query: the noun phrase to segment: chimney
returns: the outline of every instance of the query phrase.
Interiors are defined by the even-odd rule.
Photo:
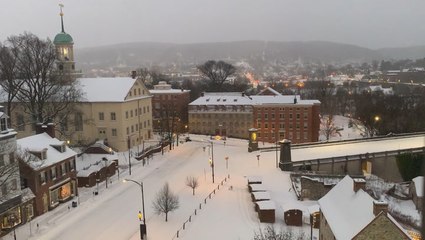
[[[354,179],[353,180],[353,188],[354,192],[356,192],[360,189],[366,190],[365,189],[366,183],[365,179],[360,178],[356,178]]]
[[[131,76],[134,80],[137,76],[137,72],[136,71],[132,71],[131,74]]]
[[[55,125],[52,123],[46,123],[48,124],[41,123],[37,123],[36,126],[35,131],[36,129],[36,134],[46,133],[53,138],[55,138]]]
[[[204,92],[201,92],[201,97],[204,97]]]
[[[245,95],[245,93],[243,92],[241,94],[243,98]]]
[[[373,201],[373,214],[376,216],[382,212],[384,212],[385,215],[388,211],[388,203],[384,201]]]
[[[279,141],[280,147],[280,154],[279,167],[280,167],[282,171],[292,171],[292,167],[291,148],[291,141],[287,139],[283,139],[282,141]]]

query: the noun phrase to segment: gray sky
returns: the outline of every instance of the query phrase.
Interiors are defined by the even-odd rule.
[[[131,42],[145,41],[183,43],[246,40],[306,41],[311,40],[320,40],[354,44],[371,48],[425,45],[425,0],[419,0],[61,0],[0,0],[0,41],[4,41],[9,36],[29,31],[43,38],[52,38],[60,31],[59,2],[64,4],[65,31],[73,36],[76,48]]]

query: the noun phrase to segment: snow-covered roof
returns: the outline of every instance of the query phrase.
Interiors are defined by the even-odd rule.
[[[148,91],[152,94],[178,94],[190,92],[190,90],[172,89],[157,89],[159,90],[154,89]]]
[[[336,239],[351,239],[376,217],[373,212],[373,203],[374,199],[360,188],[356,193],[353,187],[354,183],[353,179],[347,175],[323,197],[318,201],[322,212],[324,215]]]
[[[83,101],[90,102],[124,102],[127,95],[137,80],[130,77],[115,77],[113,78],[78,78],[77,81],[81,87],[83,92]]]
[[[364,140],[355,141],[313,145],[305,146],[292,146],[291,153],[292,162],[295,162],[307,160],[312,160],[324,158],[339,157],[370,153],[368,154],[390,151],[425,147],[425,134],[417,134],[419,135],[404,136],[400,136],[389,138],[379,138]]]
[[[225,93],[213,95],[205,95],[200,97],[188,105],[258,105],[281,104],[308,105],[318,104],[321,102],[317,100],[301,100],[300,95],[277,95],[279,96],[264,95],[242,96],[242,94],[238,95],[229,95]],[[295,98],[297,99],[295,104],[294,103]]]
[[[255,203],[257,205],[260,210],[275,210],[276,208],[276,206],[274,202],[272,201],[259,201]]]
[[[416,195],[419,197],[423,197],[423,190],[424,178],[423,176],[419,176],[412,179],[412,180],[414,183],[415,188],[416,192]]]
[[[291,210],[301,210],[303,212],[307,210],[305,206],[297,201],[292,201],[294,202],[288,202],[282,205],[282,210],[283,208],[284,212]]]
[[[252,192],[262,191],[266,191],[267,190],[263,184],[251,184],[249,185],[250,187]]]
[[[262,181],[262,177],[260,176],[249,176],[247,177],[248,183],[259,182],[261,183]]]
[[[90,154],[84,153],[77,158],[76,162],[77,176],[80,177],[86,177],[93,173],[97,172],[98,171],[107,165],[108,166],[112,164],[113,164],[113,160],[118,160],[118,159],[117,155],[105,154]]]
[[[265,92],[269,91],[275,95],[277,95],[281,96],[281,94],[272,88],[270,87],[268,87],[264,89],[257,94],[257,95],[261,95]]]
[[[270,193],[267,191],[263,191],[265,192],[254,192],[252,193],[254,197],[255,202],[256,201],[263,200],[270,200],[271,198]]]
[[[52,146],[56,146],[64,144],[64,142],[52,137],[46,133],[39,134],[23,138],[17,140],[17,145],[21,155],[24,159],[23,160],[31,167],[36,170],[38,170],[49,166],[75,156],[78,154],[66,145],[65,146],[65,151],[61,152]],[[33,154],[25,154],[24,151],[33,151],[37,152],[46,150],[46,159],[41,159]],[[31,158],[28,157],[31,156]]]

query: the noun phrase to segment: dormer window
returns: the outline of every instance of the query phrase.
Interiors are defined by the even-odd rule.
[[[40,151],[28,151],[32,154],[36,156],[41,160],[43,160],[47,159],[47,148],[44,149]]]
[[[58,151],[62,153],[64,153],[66,151],[66,147],[65,143],[61,143],[63,144],[52,145],[50,145]]]
[[[7,119],[5,117],[1,117],[3,118],[0,118],[0,131],[2,132],[7,131]]]

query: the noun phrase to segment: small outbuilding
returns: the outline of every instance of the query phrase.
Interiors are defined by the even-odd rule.
[[[249,185],[248,186],[248,191],[252,193],[253,192],[263,192],[267,191],[267,190],[263,184],[251,184]]]
[[[274,223],[275,221],[275,211],[276,207],[274,202],[269,200],[265,200],[267,201],[259,201],[255,203],[256,205],[256,209],[258,213],[258,216],[260,220],[260,222],[270,223]]]
[[[249,176],[247,177],[248,183],[248,185],[253,184],[262,184],[262,177],[258,176]]]
[[[253,202],[269,200],[271,199],[270,195],[268,191],[263,191],[265,192],[253,192],[251,193],[251,197]]]
[[[292,204],[288,205],[284,205],[283,207],[284,213],[284,219],[285,223],[289,226],[302,226],[303,222],[303,206],[302,206],[298,204]]]

